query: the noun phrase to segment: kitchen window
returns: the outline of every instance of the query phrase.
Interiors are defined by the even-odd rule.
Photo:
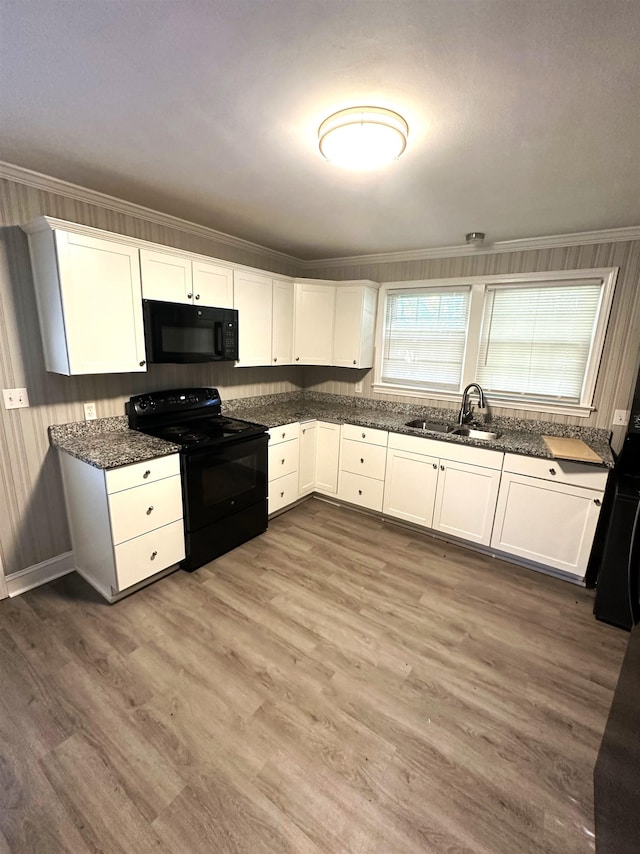
[[[618,268],[596,269],[411,283],[386,283],[382,289],[381,310],[378,322],[378,360],[374,385],[375,391],[454,400],[469,382],[477,381],[497,406],[584,415],[592,411],[593,397]]]

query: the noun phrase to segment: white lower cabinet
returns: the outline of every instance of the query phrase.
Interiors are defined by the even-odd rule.
[[[535,563],[561,570],[582,579],[585,574],[603,498],[608,472],[593,466],[557,460],[545,460],[506,454],[491,544],[493,548]]]
[[[300,425],[296,422],[269,429],[268,467],[268,512],[271,514],[280,510],[298,499],[299,440]]]
[[[110,470],[99,469],[62,452],[60,458],[76,570],[110,602],[130,588],[172,567],[185,557],[180,468],[179,456],[175,454]]]
[[[499,486],[503,453],[469,446],[460,446],[419,437],[390,434],[383,506],[385,514],[483,545],[489,545]]]
[[[316,458],[315,491],[324,494],[336,496],[338,489],[338,472],[340,448],[341,425],[329,422],[317,421],[317,447]]]
[[[302,422],[300,426],[299,443],[299,475],[298,490],[300,496],[307,495],[314,491],[316,484],[316,465],[318,442],[318,425],[316,421]]]
[[[344,500],[377,511],[382,511],[386,462],[386,449],[388,434],[384,431],[357,427],[353,425],[343,425],[340,455],[339,497]]]

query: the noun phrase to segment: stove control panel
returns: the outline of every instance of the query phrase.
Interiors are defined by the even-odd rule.
[[[221,400],[218,390],[214,388],[189,388],[152,392],[140,395],[132,396],[125,406],[125,411],[130,418],[167,414],[174,412],[184,412],[188,410],[204,411],[214,414],[220,413]]]

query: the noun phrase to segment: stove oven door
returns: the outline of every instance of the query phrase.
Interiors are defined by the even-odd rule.
[[[196,451],[186,453],[183,458],[183,482],[185,527],[188,532],[197,531],[260,502],[266,502],[268,462],[267,450],[268,436],[264,434],[257,437],[242,439]]]

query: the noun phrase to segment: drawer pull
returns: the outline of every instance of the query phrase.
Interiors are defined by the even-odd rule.
[[[601,500],[596,498],[595,500],[594,498],[594,504],[599,507],[601,506]]]
[[[280,493],[280,497],[283,498],[285,493],[286,492],[282,491]]]
[[[286,436],[286,432],[283,432],[282,435],[283,440]]]
[[[150,560],[155,560],[155,559],[157,556],[158,552],[154,550],[151,554],[150,556]]]
[[[284,457],[281,461],[281,465],[282,463],[284,466],[285,462],[285,460]]]
[[[273,361],[276,362],[277,362],[277,357],[274,357]]]
[[[200,294],[196,294],[195,297],[196,300],[199,300],[200,298]]]
[[[435,463],[432,464],[433,468],[433,469],[437,469],[438,467],[439,466]]]
[[[297,363],[300,359],[300,358],[298,355],[295,360],[296,360]]]
[[[147,510],[146,513],[146,515],[150,515],[154,509],[154,505],[150,505]]]
[[[363,439],[366,438],[366,432],[365,434],[363,431],[362,436]]]
[[[550,474],[555,476],[556,475],[556,471],[555,468],[550,468],[549,470]]]
[[[192,293],[188,293],[187,296],[188,299],[192,299],[193,295]]]
[[[362,495],[362,491],[360,488],[358,491],[359,496],[360,495]]]
[[[440,469],[443,471],[445,470],[445,466],[444,465],[440,465]]]
[[[151,471],[147,469],[143,474],[143,479],[147,479],[150,475],[151,473]]]
[[[139,362],[139,364],[142,368],[145,364],[145,360],[143,360]]]
[[[364,458],[360,458],[361,465],[362,464],[364,464]]]
[[[355,366],[357,362],[354,358],[353,363]]]

